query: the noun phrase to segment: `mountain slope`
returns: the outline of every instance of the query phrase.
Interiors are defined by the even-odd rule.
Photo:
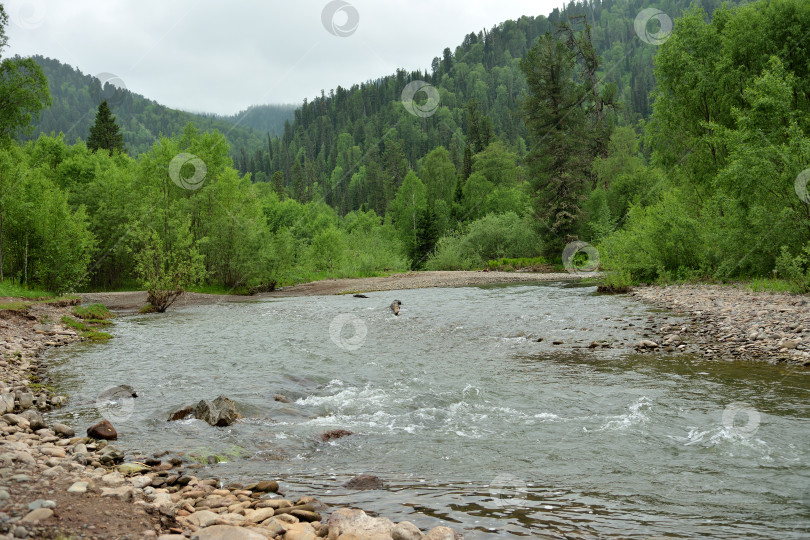
[[[161,134],[167,136],[180,133],[187,123],[193,122],[197,128],[204,131],[216,129],[225,134],[231,146],[233,156],[239,155],[244,151],[253,151],[265,145],[267,135],[280,135],[283,131],[284,122],[293,117],[293,107],[289,105],[265,105],[254,107],[232,116],[223,117],[215,115],[195,114],[170,108],[125,89],[118,89],[114,78],[102,89],[102,81],[54,59],[35,55],[34,59],[41,67],[48,80],[53,103],[51,107],[43,111],[38,121],[34,123],[32,133],[20,138],[24,140],[35,138],[41,133],[63,132],[68,142],[86,140],[98,106],[106,98],[122,131],[128,152],[132,155],[137,155],[148,150]]]

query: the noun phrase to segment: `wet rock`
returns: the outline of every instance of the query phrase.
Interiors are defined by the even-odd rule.
[[[332,440],[338,439],[347,436],[355,434],[351,431],[340,429],[336,429],[325,432],[320,435],[320,439],[324,442],[328,442]]]
[[[410,522],[408,521],[402,521],[393,527],[391,534],[393,540],[422,540],[424,536],[420,529]]]
[[[188,418],[192,414],[194,409],[190,406],[188,406],[178,410],[174,412],[168,417],[167,421],[175,421],[182,420]]]
[[[347,535],[351,534],[359,537],[363,537],[375,535],[385,535],[390,536],[394,525],[388,518],[376,518],[369,516],[363,511],[358,509],[341,508],[334,511],[330,516],[328,522],[329,531],[327,539],[332,540],[336,540],[343,534]]]
[[[311,510],[299,509],[294,509],[289,512],[289,514],[297,518],[302,522],[319,522],[321,518],[320,514],[316,512]]]
[[[286,396],[279,394],[277,394],[273,396],[273,397],[275,401],[283,403],[291,403],[291,399]]]
[[[648,349],[654,349],[659,347],[659,344],[651,340],[643,339],[636,344],[636,348],[641,350]]]
[[[263,493],[272,492],[274,493],[278,491],[279,487],[278,482],[274,481],[262,481],[252,485],[246,486],[246,490]]]
[[[383,489],[385,486],[384,482],[378,476],[367,474],[360,474],[347,481],[343,486],[350,489],[365,490]]]
[[[108,388],[101,392],[98,397],[99,400],[112,401],[125,398],[135,398],[139,396],[131,385],[119,385]]]
[[[397,300],[394,300],[390,306],[390,308],[395,316],[398,316],[400,311],[401,301]]]
[[[52,428],[55,433],[60,436],[67,438],[71,438],[75,436],[75,433],[73,429],[66,425],[58,423],[55,423]]]
[[[236,410],[234,402],[230,399],[224,396],[219,396],[212,401],[206,400],[202,400],[195,406],[193,411],[195,418],[205,421],[211,425],[220,427],[232,425],[239,416]]]
[[[87,435],[92,438],[106,440],[116,440],[118,435],[115,429],[109,421],[105,419],[87,429]]]

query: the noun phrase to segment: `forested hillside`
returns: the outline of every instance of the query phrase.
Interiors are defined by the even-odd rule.
[[[253,173],[255,180],[266,180],[279,170],[290,195],[304,201],[320,197],[344,213],[364,206],[383,214],[404,177],[402,164],[418,172],[427,153],[442,146],[460,175],[469,176],[471,156],[484,148],[496,136],[520,160],[527,151],[527,133],[520,106],[528,89],[519,65],[533,44],[546,32],[556,33],[559,23],[582,15],[591,28],[593,44],[601,59],[597,75],[601,85],[615,88],[618,107],[612,122],[618,125],[633,125],[650,115],[654,85],[653,58],[658,48],[639,39],[634,28],[635,17],[643,8],[656,7],[675,20],[687,3],[679,0],[588,0],[572,3],[548,15],[505,21],[487,30],[470,33],[463,42],[433,59],[431,73],[397,71],[395,75],[346,88],[340,87],[306,102],[295,112],[295,122],[266,148],[236,163],[240,171]],[[437,88],[440,100],[434,115],[421,118],[409,113],[401,103],[401,92],[409,82],[422,80]],[[721,0],[694,1],[710,15],[722,4]]]
[[[188,125],[180,133],[158,139],[144,152],[121,153],[109,109],[93,104],[94,139],[91,147],[48,135],[22,143],[0,138],[0,276],[53,289],[144,287],[152,293],[178,291],[194,284],[253,290],[314,278],[359,276],[411,269],[476,269],[514,263],[567,262],[572,245],[606,271],[606,285],[619,289],[632,282],[694,279],[781,278],[780,284],[798,292],[810,290],[810,47],[810,3],[803,0],[762,0],[737,6],[704,0],[681,13],[679,2],[607,0],[575,3],[546,17],[523,17],[468,36],[460,46],[435,58],[431,73],[405,73],[327,93],[303,104],[278,138],[267,138],[251,153],[233,152],[223,134]],[[19,95],[20,109],[0,104],[0,134],[15,133],[48,104],[47,82],[37,66],[26,59],[3,59],[0,92]],[[124,133],[135,120],[116,111],[117,94],[107,95]],[[261,109],[254,121],[269,117]]]
[[[136,156],[148,150],[160,135],[170,136],[181,133],[186,124],[192,122],[201,130],[218,130],[225,135],[235,156],[266,146],[267,135],[278,136],[282,134],[285,121],[292,119],[294,107],[287,105],[268,105],[256,106],[231,116],[195,114],[166,107],[126,89],[121,81],[110,74],[102,74],[107,80],[102,81],[54,59],[34,55],[33,60],[40,66],[48,81],[53,102],[50,107],[42,111],[39,120],[33,123],[33,130],[20,136],[22,140],[35,139],[39,134],[64,133],[68,143],[86,139],[100,101],[107,100],[122,130],[126,147],[130,155]]]

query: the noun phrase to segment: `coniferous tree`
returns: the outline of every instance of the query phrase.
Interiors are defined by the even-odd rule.
[[[87,142],[87,147],[92,151],[96,151],[100,149],[107,150],[111,156],[115,152],[125,152],[123,136],[105,99],[99,106],[96,116],[95,123],[90,129],[90,133]]]

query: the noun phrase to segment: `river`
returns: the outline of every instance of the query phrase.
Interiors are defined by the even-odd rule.
[[[111,331],[116,337],[105,344],[82,343],[50,351],[45,359],[58,391],[68,394],[71,404],[50,416],[83,429],[106,415],[120,432],[117,445],[131,455],[168,450],[203,460],[213,454],[225,460],[195,473],[235,481],[278,479],[289,497],[315,494],[329,505],[352,505],[399,521],[407,519],[424,529],[443,523],[464,533],[465,537],[642,538],[651,536],[735,538],[807,538],[810,534],[810,371],[742,362],[709,362],[685,354],[636,354],[632,347],[648,326],[681,320],[623,296],[596,295],[594,287],[549,283],[378,292],[365,299],[343,296],[305,297],[187,307],[163,314],[118,317]],[[167,423],[165,418],[177,408],[222,394],[234,398],[244,420],[220,429],[194,420]],[[388,484],[385,490],[358,492],[340,486],[359,472],[377,474]],[[96,400],[101,391],[118,384],[132,384],[140,397],[113,403]],[[324,444],[317,435],[331,429],[348,429],[355,434]],[[387,307],[396,298],[403,302],[398,318]],[[607,342],[611,347],[587,348],[592,341]],[[274,400],[276,394],[288,396],[290,404]]]

